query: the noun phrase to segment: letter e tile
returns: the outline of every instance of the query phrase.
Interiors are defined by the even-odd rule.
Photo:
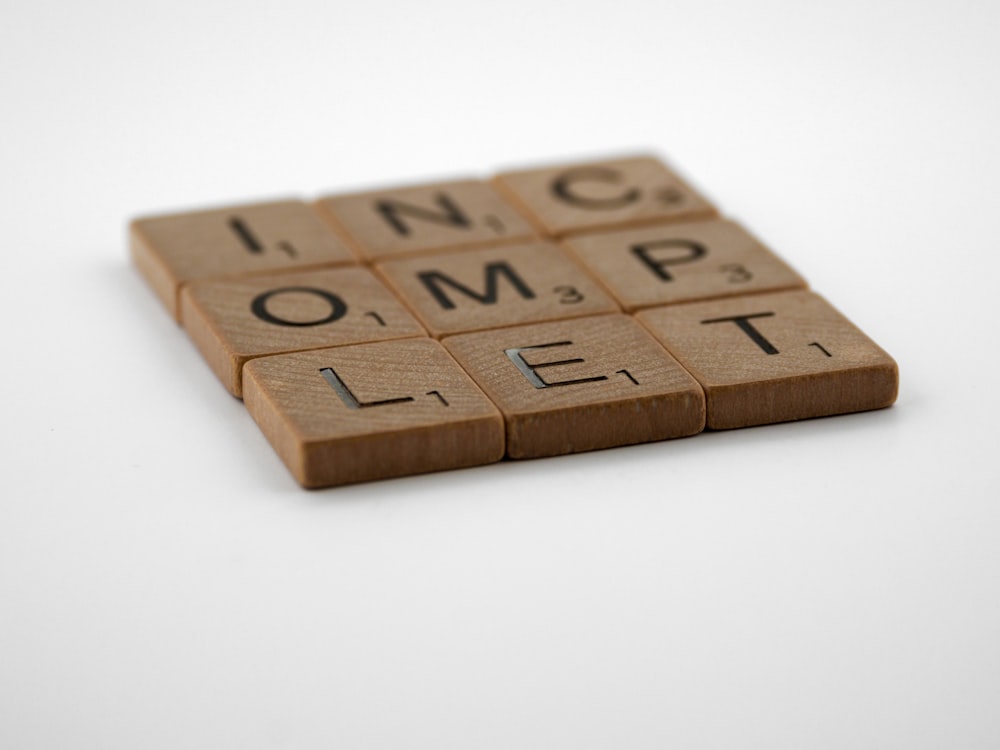
[[[639,325],[626,315],[614,314],[465,334],[446,338],[443,343],[503,412],[507,433],[507,455],[512,458],[529,458],[578,452],[691,435],[703,430],[705,417],[704,396],[696,381]]]

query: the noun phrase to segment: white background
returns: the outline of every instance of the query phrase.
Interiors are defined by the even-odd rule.
[[[911,2],[597,3],[12,3],[0,5],[0,216],[3,244],[0,466],[0,748],[957,748],[1000,747],[1000,502],[997,438],[1000,116],[1000,5],[986,2]],[[294,194],[307,196],[632,151],[657,151],[774,248],[899,361],[900,399],[891,410],[315,492],[299,490],[239,402],[228,396],[128,262],[124,225],[131,216]]]

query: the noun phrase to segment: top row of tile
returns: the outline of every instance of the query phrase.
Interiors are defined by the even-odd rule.
[[[462,180],[322,197],[311,206],[299,201],[283,201],[135,220],[131,226],[133,258],[175,318],[178,314],[179,288],[195,280],[362,261],[371,262],[431,252],[477,248],[573,235],[623,226],[716,216],[714,207],[658,159],[647,156],[636,157],[500,173],[491,180]]]
[[[713,216],[716,210],[664,164],[651,156],[630,159],[502,173],[489,182],[470,180],[321,198],[316,204],[322,215],[342,230],[362,259],[377,261],[406,254],[531,240],[540,236],[559,237],[621,225]],[[420,232],[414,231],[413,220],[424,220]]]

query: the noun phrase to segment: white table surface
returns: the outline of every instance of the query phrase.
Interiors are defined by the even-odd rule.
[[[3,245],[0,539],[0,748],[768,748],[995,748],[1000,746],[1000,495],[997,451],[1000,245],[1000,5],[983,2],[837,3],[544,3],[515,1],[502,4],[80,3],[7,4],[0,27],[0,197]],[[238,401],[228,396],[128,262],[124,225],[131,216],[293,194],[314,195],[632,151],[657,151],[776,250],[899,362],[900,398],[891,410],[312,492],[299,489]]]

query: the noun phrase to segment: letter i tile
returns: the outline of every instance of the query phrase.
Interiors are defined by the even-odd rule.
[[[305,487],[331,486],[491,463],[502,459],[504,448],[503,420],[497,409],[437,341],[423,338],[365,344],[258,358],[247,364],[244,373],[244,399],[248,410],[296,479]]]
[[[705,417],[704,396],[697,382],[636,322],[621,313],[465,334],[444,339],[445,346],[503,412],[507,433],[507,455],[512,458],[528,458],[564,454],[691,435],[703,430]]]
[[[324,266],[352,264],[357,260],[340,238],[312,208],[301,201],[287,200],[136,219],[130,226],[131,248],[134,262],[174,318],[180,322],[179,293],[183,286],[192,281]]]
[[[898,388],[898,370],[895,361],[821,297],[808,291],[792,291],[649,309],[635,315],[703,386],[707,401],[707,427],[714,429],[734,428],[883,408],[895,402]]]

